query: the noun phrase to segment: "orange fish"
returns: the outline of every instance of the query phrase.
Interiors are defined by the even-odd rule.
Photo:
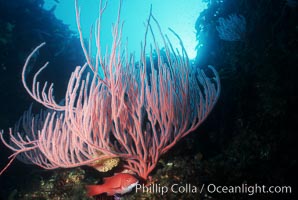
[[[138,180],[133,176],[130,174],[124,173],[120,173],[110,177],[104,178],[104,184],[100,185],[90,185],[86,186],[87,190],[87,195],[89,196],[93,196],[98,195],[103,193],[107,193],[108,196],[112,196],[116,194],[121,194],[121,195],[131,191],[133,187],[134,187],[138,184]]]

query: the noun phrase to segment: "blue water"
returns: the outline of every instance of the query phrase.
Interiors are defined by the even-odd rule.
[[[161,0],[124,0],[122,8],[121,18],[125,23],[123,31],[123,38],[128,40],[128,52],[135,52],[137,57],[138,57],[140,50],[140,42],[144,40],[144,24],[148,16],[151,3],[153,7],[153,14],[158,20],[162,27],[163,32],[170,36],[174,36],[168,31],[168,27],[169,27],[176,31],[182,39],[186,49],[190,58],[194,58],[196,54],[195,48],[197,44],[195,28],[195,22],[200,13],[208,6],[200,0]],[[64,23],[69,25],[72,30],[77,31],[75,16],[74,0],[60,1],[59,3],[53,0],[46,0],[45,3],[44,8],[48,10],[52,8],[53,5],[56,5],[55,14],[57,18],[62,20]],[[92,0],[84,1],[82,0],[78,2],[81,9],[81,22],[85,38],[89,38],[90,26],[97,20],[99,0]],[[109,47],[112,41],[111,32],[111,24],[115,21],[119,4],[119,0],[110,0],[104,15],[102,23],[102,37],[101,44],[102,48]],[[179,44],[175,37],[170,37],[174,47],[179,47]],[[161,41],[159,46],[162,46]]]

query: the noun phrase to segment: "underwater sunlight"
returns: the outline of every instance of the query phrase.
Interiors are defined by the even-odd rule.
[[[121,17],[124,22],[123,35],[123,41],[128,40],[128,53],[135,53],[136,57],[139,57],[140,53],[140,41],[144,41],[144,26],[149,14],[150,6],[152,4],[153,13],[158,20],[164,33],[168,35],[174,48],[180,48],[179,42],[172,33],[166,29],[170,28],[173,29],[181,38],[190,59],[194,59],[196,56],[196,51],[195,47],[197,46],[195,24],[196,20],[199,15],[208,5],[200,0],[189,0],[186,5],[184,0],[176,0],[174,3],[170,0],[165,0],[161,1],[157,0],[147,0],[143,1],[133,0],[125,1],[121,13]],[[45,0],[44,8],[48,11],[52,9],[58,19],[61,19],[64,23],[69,25],[70,29],[77,33],[77,27],[75,19],[75,15],[73,1],[60,1],[59,3],[53,0]],[[95,21],[98,16],[98,6],[99,0],[94,0],[90,1],[80,2],[81,6],[81,20],[84,37],[88,39],[90,31],[89,28]],[[108,5],[103,16],[102,27],[111,27],[111,25],[115,20],[115,11],[117,11],[119,4],[117,0],[112,2],[108,2]],[[104,49],[112,43],[111,28],[106,29],[102,29],[102,48]],[[158,40],[160,45],[162,43]]]

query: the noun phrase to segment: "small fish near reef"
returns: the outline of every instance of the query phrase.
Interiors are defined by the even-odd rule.
[[[101,185],[87,185],[86,187],[88,196],[93,196],[105,193],[107,193],[108,196],[112,196],[117,194],[121,194],[122,195],[129,192],[138,184],[138,180],[133,176],[130,174],[124,173],[120,173],[110,177],[104,178],[104,183]]]

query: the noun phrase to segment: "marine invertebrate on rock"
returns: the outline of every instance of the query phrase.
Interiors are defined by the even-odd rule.
[[[224,18],[220,17],[218,20],[219,25],[216,28],[218,32],[220,39],[227,41],[239,41],[244,39],[246,31],[246,20],[244,16],[235,14],[232,14],[227,17],[229,18]]]
[[[62,167],[67,168],[93,164],[99,161],[116,158],[123,160],[125,168],[134,172],[145,181],[161,156],[174,146],[178,141],[196,129],[207,117],[216,103],[220,92],[220,86],[219,77],[214,67],[210,66],[205,70],[193,67],[190,63],[182,42],[178,35],[173,30],[172,32],[180,42],[180,51],[176,51],[167,36],[163,34],[157,20],[153,17],[152,9],[146,24],[144,43],[141,43],[141,57],[136,61],[133,55],[129,56],[121,42],[122,24],[120,20],[121,0],[117,20],[112,29],[113,42],[109,53],[102,55],[100,43],[101,18],[106,6],[101,3],[96,29],[96,36],[95,40],[97,49],[95,59],[90,55],[85,46],[80,23],[80,13],[75,0],[78,29],[80,35],[81,45],[86,58],[86,63],[82,66],[77,66],[70,77],[64,99],[64,104],[59,104],[55,101],[53,93],[53,85],[44,84],[41,91],[37,77],[46,66],[48,62],[35,74],[31,88],[27,85],[25,72],[31,58],[44,44],[39,45],[28,57],[23,68],[22,78],[24,87],[33,99],[52,111],[46,114],[42,123],[42,127],[34,128],[33,136],[25,137],[17,132],[10,131],[10,145],[5,141],[2,133],[0,137],[3,143],[14,152],[11,156],[12,160],[18,155],[24,155],[35,164],[47,169]],[[159,45],[155,38],[156,34],[161,36],[165,54],[161,54]],[[147,47],[147,39],[150,35],[154,40],[148,52]],[[153,31],[153,26],[157,26],[157,33]],[[154,50],[156,54],[156,63],[153,57]],[[91,72],[86,72],[87,67],[91,68]],[[103,72],[103,77],[99,72]]]

